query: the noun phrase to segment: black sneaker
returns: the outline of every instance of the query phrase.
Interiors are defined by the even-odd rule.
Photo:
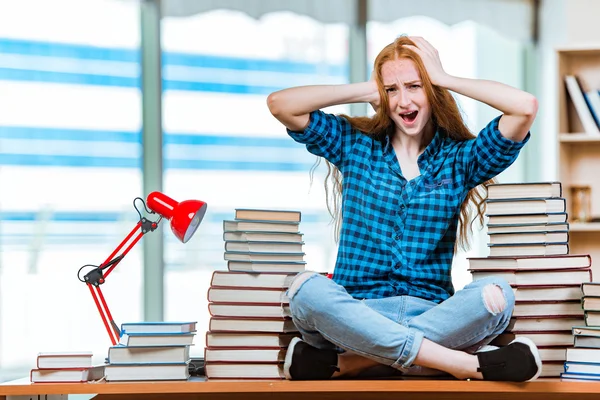
[[[284,371],[285,377],[289,380],[323,380],[331,378],[335,371],[339,371],[337,364],[337,353],[333,350],[324,350],[318,349],[310,345],[296,337],[292,339],[288,347],[284,363]]]
[[[484,380],[495,381],[504,381],[523,382],[536,379],[540,374],[542,370],[542,364],[538,350],[535,344],[528,338],[522,337],[514,340],[506,346],[495,350],[480,352],[476,353],[480,366],[477,372],[481,372]]]

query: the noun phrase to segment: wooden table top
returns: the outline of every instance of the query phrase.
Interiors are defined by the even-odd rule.
[[[81,383],[30,383],[28,378],[0,383],[0,398],[11,395],[64,394],[98,394],[101,399],[131,398],[135,394],[150,398],[147,394],[195,395],[193,398],[205,398],[201,395],[222,395],[217,398],[264,398],[265,394],[285,395],[287,399],[293,399],[323,397],[330,399],[338,398],[342,399],[357,398],[365,399],[398,398],[403,394],[424,399],[479,398],[491,399],[505,398],[542,399],[562,398],[585,399],[600,398],[600,382],[562,382],[556,379],[541,379],[533,382],[521,383],[445,380],[345,380],[311,381],[207,380],[200,378],[193,378],[188,381],[116,382]],[[172,398],[192,398],[183,396],[176,396]]]

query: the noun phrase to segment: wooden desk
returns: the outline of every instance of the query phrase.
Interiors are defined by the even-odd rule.
[[[151,382],[58,384],[44,383],[32,384],[26,379],[0,384],[0,400],[6,400],[7,395],[82,394],[96,394],[95,400],[157,400],[161,399],[186,400],[196,399],[227,400],[235,399],[260,400],[278,399],[289,400],[313,400],[318,399],[337,400],[357,399],[366,400],[378,400],[421,399],[425,400],[476,399],[494,400],[505,399],[534,400],[552,400],[559,399],[596,400],[600,398],[600,383],[590,382],[562,382],[555,380],[541,380],[521,384],[494,382],[442,380],[365,380],[303,381],[206,381],[196,379],[185,382]]]

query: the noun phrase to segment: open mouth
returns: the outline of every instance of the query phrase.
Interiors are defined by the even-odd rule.
[[[412,111],[414,112],[404,113],[406,114],[401,114],[401,119],[402,117],[403,121],[409,124],[413,123],[415,120],[418,114],[418,111]]]

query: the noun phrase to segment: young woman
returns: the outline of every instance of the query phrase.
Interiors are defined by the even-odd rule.
[[[465,244],[469,228],[470,209],[474,207],[482,219],[482,186],[513,163],[527,139],[537,111],[537,100],[530,94],[497,82],[454,77],[444,72],[436,49],[423,38],[403,36],[384,48],[376,58],[372,80],[363,83],[296,87],[272,93],[267,100],[270,111],[285,126],[293,139],[306,145],[308,151],[327,160],[341,206],[334,214],[341,218],[338,253],[333,280],[312,272],[301,273],[293,281],[288,291],[293,319],[302,334],[302,340],[294,340],[288,349],[283,370],[289,379],[325,379],[341,376],[352,376],[381,363],[406,373],[422,373],[433,370],[442,371],[461,379],[525,381],[537,378],[542,368],[536,346],[529,339],[518,339],[503,348],[483,347],[506,328],[515,305],[511,287],[499,277],[474,281],[455,293],[451,281],[451,265],[456,243]],[[475,137],[466,127],[450,91],[484,102],[502,112]],[[370,102],[376,110],[375,116],[353,118],[328,114],[318,110],[324,107],[355,102]]]

